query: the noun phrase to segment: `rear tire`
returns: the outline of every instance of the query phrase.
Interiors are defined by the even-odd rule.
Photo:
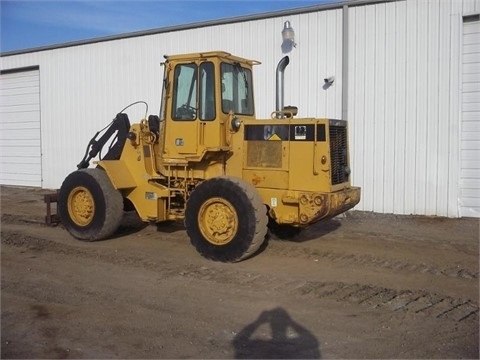
[[[62,223],[67,230],[71,234],[79,240],[90,241],[100,240],[111,236],[118,228],[122,219],[123,213],[123,197],[113,186],[105,171],[98,168],[93,169],[89,168],[76,171],[68,175],[61,186],[58,197],[58,212]]]
[[[264,205],[256,189],[251,185],[238,178],[228,177],[218,177],[204,181],[195,188],[187,202],[185,217],[185,226],[192,243],[200,254],[205,257],[213,260],[225,262],[236,262],[244,259],[254,254],[264,242],[267,231],[267,224],[268,220]]]

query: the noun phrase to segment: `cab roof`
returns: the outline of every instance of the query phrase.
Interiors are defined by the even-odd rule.
[[[257,65],[262,63],[256,60],[252,60],[236,56],[224,51],[210,51],[208,52],[204,52],[183,54],[169,55],[164,55],[164,58],[168,61],[175,60],[173,61],[184,60],[211,59],[212,58],[226,59],[237,62],[242,63],[246,63],[250,65]]]

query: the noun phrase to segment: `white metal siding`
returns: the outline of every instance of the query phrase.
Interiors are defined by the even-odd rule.
[[[0,184],[17,185],[40,187],[42,185],[41,162],[40,115],[39,70],[22,72],[0,75]]]
[[[463,30],[462,103],[461,145],[460,158],[461,162],[460,181],[460,216],[469,216],[480,217],[480,21],[474,22],[465,22]]]
[[[357,209],[384,213],[458,216],[459,142],[459,97],[460,79],[459,68],[462,16],[466,12],[480,10],[480,1],[419,1],[409,0],[354,7],[349,10],[349,98],[348,109],[351,131],[353,183],[362,187],[362,199]]]

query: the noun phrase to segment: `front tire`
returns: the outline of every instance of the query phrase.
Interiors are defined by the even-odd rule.
[[[76,171],[68,175],[61,186],[58,197],[58,212],[62,223],[69,233],[80,240],[89,241],[99,240],[110,237],[118,228],[122,219],[123,213],[123,197],[113,186],[105,171],[98,168],[93,169],[88,168]]]
[[[264,242],[267,231],[267,224],[268,220],[264,205],[256,189],[251,185],[238,178],[228,177],[217,177],[202,182],[195,188],[187,202],[185,217],[185,226],[192,243],[200,254],[205,257],[213,260],[225,262],[236,262],[244,259],[254,254]]]

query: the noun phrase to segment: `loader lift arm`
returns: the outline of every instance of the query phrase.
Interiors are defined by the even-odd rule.
[[[90,160],[98,155],[109,139],[110,139],[115,135],[106,155],[101,160],[117,160],[119,159],[130,128],[130,124],[127,113],[119,113],[110,124],[102,136],[97,141],[97,138],[102,131],[98,131],[90,141],[88,145],[84,156],[80,163],[77,166],[78,169],[88,168]]]

